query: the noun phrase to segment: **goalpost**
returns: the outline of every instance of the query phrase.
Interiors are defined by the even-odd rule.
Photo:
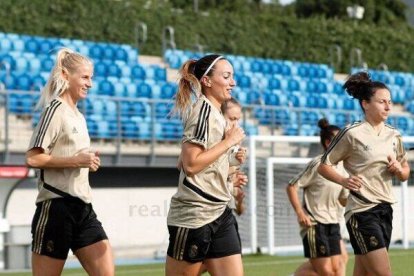
[[[299,228],[295,214],[288,201],[285,189],[289,179],[298,173],[313,157],[322,152],[313,153],[308,150],[319,144],[319,137],[301,136],[250,136],[249,141],[249,182],[247,186],[247,201],[248,213],[242,221],[248,233],[241,232],[244,247],[243,252],[248,253],[266,252],[271,254],[302,250],[302,243],[299,236]],[[401,248],[409,248],[409,238],[408,226],[414,219],[408,212],[408,196],[413,194],[412,189],[408,189],[407,182],[402,182],[400,186],[394,186],[394,192],[398,201],[394,206],[394,221],[395,233],[401,241]],[[404,143],[414,143],[414,137],[403,137]]]

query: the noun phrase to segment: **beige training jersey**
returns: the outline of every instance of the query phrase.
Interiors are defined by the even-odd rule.
[[[193,176],[187,176],[182,168],[181,169],[178,186],[178,191],[172,198],[167,221],[168,225],[190,228],[198,228],[213,221],[223,213],[231,197],[231,190],[227,182],[229,166],[229,160],[228,153],[222,155],[213,163],[200,172]],[[215,107],[211,103],[205,96],[201,96],[193,106],[190,116],[185,122],[182,143],[191,143],[196,144],[207,150],[211,148],[224,139],[226,123],[224,118],[220,111]]]
[[[45,109],[42,114],[40,120],[33,133],[30,141],[29,150],[35,148],[42,148],[46,154],[56,157],[70,157],[83,150],[88,150],[90,146],[90,140],[85,119],[83,115],[77,110],[72,109],[69,105],[59,98],[57,98],[50,103]],[[44,188],[42,184],[46,183],[59,190],[79,198],[87,203],[91,203],[91,189],[89,183],[89,168],[48,168],[46,169],[41,169],[38,181],[38,185],[39,193],[36,202],[40,202],[49,199],[60,197],[60,196]]]
[[[303,171],[289,181],[289,185],[298,185],[298,187],[303,189],[303,201],[304,208],[310,216],[313,223],[332,224],[339,223],[340,219],[338,215],[338,209],[340,204],[338,200],[340,198],[346,199],[348,196],[348,190],[344,188],[340,185],[330,181],[321,176],[317,171],[322,155],[319,155],[312,160]],[[346,176],[347,174],[342,165],[343,164],[339,164],[335,168],[339,174]],[[305,234],[305,229],[301,229],[301,236]]]
[[[407,160],[407,155],[403,146],[401,135],[396,129],[386,124],[378,134],[368,122],[364,121],[355,123],[352,125],[343,129],[335,138],[325,154],[322,158],[323,163],[329,165],[337,164],[338,162],[343,161],[344,167],[350,175],[357,175],[361,176],[363,180],[363,184],[361,188],[358,192],[351,191],[346,208],[345,215],[347,221],[353,213],[365,211],[375,206],[380,203],[389,203],[391,204],[396,202],[392,191],[392,176],[387,170],[388,160],[387,156],[393,156],[399,161]]]

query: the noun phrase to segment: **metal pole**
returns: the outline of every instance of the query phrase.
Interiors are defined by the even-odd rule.
[[[199,12],[199,7],[198,0],[193,0],[194,8],[194,12],[197,13]]]
[[[249,197],[250,203],[251,233],[251,246],[252,254],[257,253],[257,226],[256,203],[256,156],[255,145],[256,141],[255,136],[250,136],[249,143]]]

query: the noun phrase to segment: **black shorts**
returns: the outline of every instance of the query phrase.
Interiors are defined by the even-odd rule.
[[[74,252],[78,249],[95,243],[99,241],[107,239],[106,234],[101,224],[98,220],[91,204],[87,204],[76,198],[72,199],[60,198],[48,200],[36,204],[37,208],[32,223],[32,252],[54,258],[65,260],[70,249]]]
[[[328,257],[341,254],[340,242],[341,240],[340,232],[340,228],[339,224],[325,224],[319,223],[310,227],[309,227],[304,238],[303,237],[304,253],[305,257],[310,258],[315,258]]]
[[[201,262],[206,259],[224,257],[237,254],[241,254],[241,246],[240,237],[238,231],[237,222],[230,208],[227,207],[223,214],[214,221],[199,228],[192,229],[188,228],[173,226],[168,226],[170,237],[167,253],[170,257],[180,261],[184,260],[192,263]]]
[[[393,209],[389,203],[382,203],[366,211],[353,214],[349,219],[346,225],[349,233],[350,239],[355,255],[362,255],[374,250],[380,249],[385,247],[388,250],[391,238],[392,230]]]

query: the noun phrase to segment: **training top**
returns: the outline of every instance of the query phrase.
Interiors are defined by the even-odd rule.
[[[177,193],[173,195],[167,220],[167,225],[191,228],[198,228],[213,221],[223,213],[231,197],[231,190],[227,182],[229,166],[229,151],[228,151],[207,167],[193,176],[187,176],[183,168],[181,169]],[[223,140],[225,133],[226,122],[219,109],[213,106],[211,102],[203,95],[197,101],[194,105],[188,118],[184,124],[184,131],[182,143],[192,143],[201,146],[204,150],[208,150]]]
[[[322,158],[322,163],[329,165],[334,165],[343,160],[344,167],[350,175],[358,175],[362,177],[363,184],[358,192],[351,191],[348,200],[345,212],[345,217],[347,221],[353,213],[365,211],[375,206],[380,203],[388,203],[392,204],[396,202],[392,190],[392,175],[387,171],[388,160],[387,156],[393,156],[400,162],[407,160],[407,155],[403,145],[400,133],[394,128],[386,124],[379,133],[366,121],[357,122],[339,132]]]
[[[30,142],[28,150],[35,148],[42,148],[46,154],[56,157],[70,157],[84,150],[89,150],[90,146],[90,140],[85,119],[83,115],[76,108],[76,111],[60,98],[56,98],[45,108],[33,133]],[[89,168],[48,168],[41,169],[38,179],[38,187],[39,193],[36,202],[40,202],[49,199],[62,197],[44,188],[44,182],[49,185],[72,196],[77,197],[87,203],[91,203],[91,189],[89,183]]]
[[[297,185],[298,187],[303,189],[303,202],[304,208],[309,215],[313,224],[319,223],[326,224],[334,224],[339,223],[340,219],[338,215],[338,205],[340,205],[338,198],[346,199],[349,193],[347,189],[338,184],[326,179],[317,172],[318,167],[321,161],[322,155],[319,155],[310,161],[305,169],[289,181],[289,185]],[[340,162],[335,168],[337,172],[347,177],[347,174]],[[300,234],[304,234],[302,230]]]

